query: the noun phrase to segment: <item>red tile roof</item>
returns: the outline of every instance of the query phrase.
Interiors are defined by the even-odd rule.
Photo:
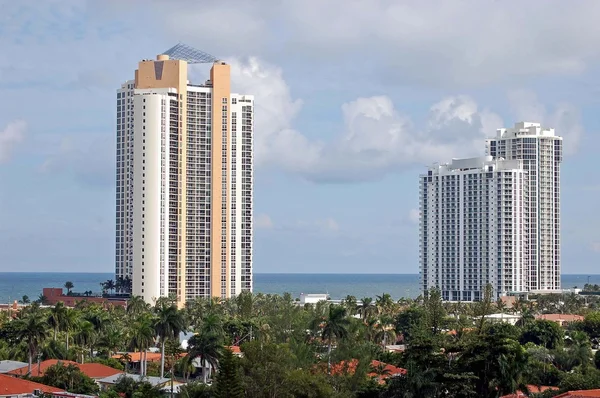
[[[87,376],[94,379],[107,377],[124,372],[99,363],[90,363],[80,364],[76,362],[65,360],[50,359],[40,363],[39,370],[37,364],[32,365],[31,376],[43,376],[49,367],[60,363],[64,366],[73,365],[79,368]],[[26,375],[28,370],[27,366],[8,372],[8,374],[15,375]]]
[[[31,369],[31,376],[37,377],[44,375],[47,368],[51,366],[55,365],[60,361],[64,366],[71,364],[78,366],[78,363],[71,361],[65,360],[61,360],[52,359],[46,360],[41,362],[39,368],[37,363],[33,363]],[[21,376],[28,374],[28,366],[24,366],[24,367],[12,370],[6,374]]]
[[[231,350],[233,354],[239,355],[241,354],[241,350],[239,346],[235,345],[237,346],[226,346],[227,349]]]
[[[560,389],[558,387],[548,386],[543,386],[539,387],[534,385],[527,385],[527,387],[530,393],[540,393],[549,390],[556,390]],[[520,391],[518,391],[518,392],[500,397],[501,398],[526,398],[529,396],[524,393]]]
[[[385,379],[395,376],[404,375],[408,372],[406,369],[401,368],[375,360],[371,361],[371,371],[367,375],[372,378],[377,378],[380,383],[383,383]],[[336,375],[347,373],[348,374],[354,374],[359,363],[358,359],[353,359],[349,361],[342,361],[331,366],[331,374]],[[376,369],[383,369],[382,375],[380,375],[374,371]]]
[[[584,317],[580,315],[570,314],[543,314],[536,316],[536,319],[549,320],[557,322],[568,322],[583,321]]]
[[[91,378],[95,379],[99,379],[111,376],[118,374],[124,373],[123,371],[98,363],[85,363],[78,365],[79,369],[86,375]]]
[[[147,362],[160,362],[161,360],[161,355],[162,354],[158,353],[147,352],[146,354],[146,358]],[[133,363],[138,362],[140,362],[142,352],[130,352],[126,354],[128,354],[130,358],[129,362]],[[117,354],[112,356],[112,358],[120,360],[123,356],[125,354]]]
[[[593,390],[582,390],[565,392],[565,393],[555,396],[555,398],[595,398],[600,397],[600,389],[595,389]]]
[[[4,396],[22,394],[32,394],[36,390],[40,390],[46,393],[57,393],[64,392],[64,390],[25,380],[15,377],[0,374],[0,396]]]

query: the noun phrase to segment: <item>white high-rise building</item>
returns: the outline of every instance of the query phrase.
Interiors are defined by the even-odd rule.
[[[554,129],[545,129],[539,123],[521,122],[515,124],[514,128],[499,129],[495,138],[486,141],[486,154],[497,158],[521,160],[528,177],[528,185],[524,204],[525,212],[526,247],[525,266],[527,270],[527,288],[531,291],[561,290],[560,219],[560,165],[562,161],[562,138],[556,135]]]
[[[521,292],[525,290],[524,250],[523,193],[528,179],[520,161],[494,160],[491,156],[466,159],[454,159],[450,164],[437,164],[429,168],[427,174],[420,175],[420,272],[421,290],[425,292],[434,288],[440,288],[443,300],[454,301],[477,301],[481,299],[486,285],[491,283],[496,297],[512,292]]]
[[[230,66],[198,51],[180,44],[151,60],[144,60],[139,63],[134,79],[123,84],[117,95],[116,276],[132,278],[132,292],[151,304],[160,296],[175,297],[179,306],[197,297],[230,297],[252,289],[253,205],[253,123],[254,98],[250,95],[235,94],[230,92]],[[188,63],[213,62],[209,79],[203,84],[191,84],[188,80]]]
[[[520,122],[510,129],[499,129],[496,137],[486,141],[486,158],[454,160],[449,164],[435,165],[420,177],[420,258],[421,290],[440,289],[445,300],[468,301],[481,299],[485,285],[491,284],[496,295],[536,291],[555,291],[561,289],[560,242],[560,164],[562,160],[562,138],[556,135],[553,129],[543,129],[539,123]]]

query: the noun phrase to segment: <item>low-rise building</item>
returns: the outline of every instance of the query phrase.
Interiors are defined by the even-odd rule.
[[[300,304],[304,305],[305,304],[315,304],[321,301],[326,301],[329,299],[329,295],[325,293],[326,294],[309,294],[301,293],[300,296]]]
[[[62,393],[65,391],[57,388],[11,376],[0,374],[0,398],[11,398],[33,396],[33,394],[39,394],[43,393],[47,394],[58,393]]]
[[[580,315],[570,314],[543,314],[536,316],[536,319],[553,321],[564,327],[573,322],[583,321],[584,317]]]
[[[59,302],[63,302],[66,307],[74,307],[80,302],[86,302],[100,304],[104,306],[116,306],[127,307],[127,300],[120,298],[101,297],[81,295],[65,295],[62,288],[43,288],[43,292],[42,294],[45,298],[44,304],[49,305],[54,305]]]
[[[27,363],[16,361],[6,360],[2,360],[4,361],[0,361],[0,374],[5,374],[28,365]]]

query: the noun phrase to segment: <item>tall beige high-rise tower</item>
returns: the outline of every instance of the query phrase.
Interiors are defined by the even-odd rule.
[[[197,297],[230,297],[252,289],[253,203],[253,96],[230,93],[230,66],[190,47],[179,44],[153,60],[141,60],[134,79],[123,84],[117,94],[116,276],[132,278],[132,294],[143,297],[146,302],[153,303],[160,296],[175,297],[179,306]],[[212,62],[209,79],[203,84],[191,84],[188,80],[188,63]]]

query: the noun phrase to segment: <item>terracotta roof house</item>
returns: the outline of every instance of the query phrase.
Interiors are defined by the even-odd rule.
[[[407,374],[407,370],[375,360],[371,360],[371,371],[367,375],[372,378],[376,378],[380,383],[384,383],[386,379]],[[348,373],[349,374],[354,374],[359,363],[359,359],[353,359],[349,361],[342,361],[331,366],[331,373],[332,375]],[[378,372],[374,371],[378,369]]]
[[[548,390],[556,390],[560,389],[558,387],[548,386],[543,386],[539,387],[534,385],[527,385],[528,391],[529,389],[530,394],[535,394],[544,392]],[[527,398],[530,396],[521,391],[517,392],[512,394],[505,395],[499,398]]]
[[[600,397],[600,389],[595,389],[593,390],[582,390],[565,392],[565,393],[555,396],[555,398],[596,398]]]
[[[243,355],[239,346],[235,345],[233,346],[228,346],[224,347],[230,350],[231,350],[234,355],[240,357]]]
[[[21,395],[32,394],[36,392],[53,393],[61,393],[65,391],[63,390],[15,377],[0,374],[0,397],[13,397]]]
[[[122,353],[116,354],[111,357],[114,359],[121,360],[124,355],[129,355],[129,363],[136,363],[140,362],[141,358],[141,352],[130,352],[128,353]],[[147,352],[146,357],[147,362],[161,362],[161,353]]]
[[[43,361],[38,365],[37,363],[33,363],[31,369],[31,376],[40,377],[44,375],[47,368],[54,365],[58,364],[59,362],[66,366],[70,364],[79,365],[78,363],[72,361],[64,360],[51,359]],[[28,365],[10,371],[6,374],[17,376],[22,376],[27,375],[28,371]]]
[[[95,380],[123,373],[123,371],[98,363],[87,363],[81,364],[72,361],[51,359],[41,362],[38,368],[38,364],[33,364],[31,375],[37,377],[43,376],[48,368],[60,363],[64,366],[73,365],[79,368],[82,373]],[[7,373],[8,375],[21,376],[26,375],[28,370],[28,364],[23,367],[15,369]]]
[[[542,314],[537,316],[536,315],[536,319],[553,321],[557,323],[561,326],[566,326],[570,323],[578,321],[583,321],[584,317],[580,315],[570,314]]]

